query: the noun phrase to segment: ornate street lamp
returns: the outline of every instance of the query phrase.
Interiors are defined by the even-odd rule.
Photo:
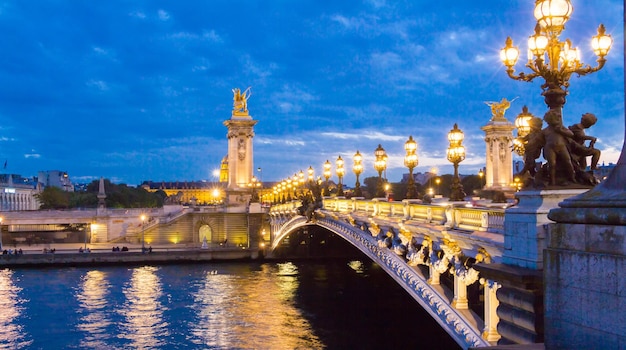
[[[254,175],[251,179],[251,182],[249,183],[249,187],[251,187],[252,191],[250,202],[258,202],[259,200],[257,189],[262,185]]]
[[[536,0],[535,4],[534,15],[537,20],[534,34],[529,37],[528,44],[528,61],[525,65],[532,71],[527,74],[522,72],[515,76],[514,66],[520,55],[519,49],[514,46],[511,38],[507,37],[505,45],[500,54],[502,61],[507,68],[507,73],[512,79],[529,82],[540,76],[546,81],[541,87],[545,102],[550,109],[556,109],[560,112],[564,104],[571,75],[576,74],[580,76],[586,75],[602,69],[606,61],[605,57],[608,53],[612,45],[612,37],[606,33],[604,25],[600,24],[597,35],[592,38],[592,48],[597,57],[598,66],[594,67],[583,64],[580,60],[580,51],[573,47],[570,40],[559,41],[559,37],[573,10],[570,0]]]
[[[332,166],[330,162],[327,159],[326,161],[323,165],[323,174],[326,181],[325,182],[325,195],[328,196],[330,195],[329,184],[329,180],[331,176],[331,170]]]
[[[296,200],[297,200],[298,196],[297,192],[297,188],[299,183],[299,178],[297,173],[294,173],[293,177],[292,177],[293,195],[293,199]]]
[[[436,191],[435,194],[439,193],[439,186],[441,182],[441,178],[440,177],[436,177],[435,180],[436,187]]]
[[[527,137],[531,131],[531,121],[535,118],[532,114],[528,112],[527,106],[523,106],[522,111],[515,119],[514,124],[517,130],[517,137],[513,141],[513,151],[519,155],[524,157],[525,151],[525,146],[527,142]]]
[[[385,196],[385,191],[383,185],[382,172],[386,170],[387,162],[387,155],[385,151],[379,143],[377,148],[374,153],[375,157],[374,167],[378,174],[378,180],[375,197],[380,198]]]
[[[483,180],[485,176],[485,173],[483,169],[481,168],[478,173],[478,177],[479,175],[481,189],[482,189],[484,185],[483,184]]]
[[[304,196],[305,187],[304,186],[305,181],[304,174],[304,173],[301,169],[300,172],[298,174],[298,180],[301,192],[301,195]]]
[[[313,170],[312,166],[309,166],[308,170],[307,168],[308,182],[311,183],[314,181],[314,168]]]
[[[447,159],[454,164],[454,173],[453,182],[451,186],[451,190],[450,201],[463,201],[465,196],[459,177],[458,168],[459,163],[465,159],[465,148],[461,144],[464,138],[464,135],[455,122],[453,129],[449,132],[448,137],[449,143],[450,145],[447,151]]]
[[[355,197],[361,197],[363,196],[359,180],[359,177],[363,170],[362,160],[362,156],[358,150],[357,151],[353,158],[353,172],[354,172],[356,176],[356,180],[354,194]]]
[[[342,179],[345,173],[344,165],[344,161],[341,156],[338,156],[338,157],[336,161],[336,173],[338,177],[338,187],[337,196],[342,196],[344,195],[343,188]]]
[[[407,190],[406,199],[413,199],[417,198],[417,191],[415,185],[415,181],[413,175],[413,170],[418,164],[418,158],[416,152],[417,148],[417,144],[415,140],[410,136],[408,140],[406,141],[404,146],[406,153],[404,160],[404,164],[409,170],[409,176]]]
[[[142,230],[141,232],[142,234],[141,238],[142,242],[142,254],[145,253],[145,229],[144,225],[145,223],[146,217],[143,213],[140,217],[142,224],[141,222]]]

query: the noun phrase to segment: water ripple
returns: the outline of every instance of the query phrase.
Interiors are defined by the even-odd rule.
[[[2,269],[0,273],[0,305],[0,349],[18,349],[25,348],[32,344],[32,340],[28,339],[28,335],[24,333],[23,328],[19,320],[20,315],[24,309],[23,304],[27,301],[20,298],[21,288],[16,286],[13,281],[15,279],[14,272],[8,269]]]
[[[107,311],[109,304],[108,298],[109,294],[110,284],[106,279],[106,274],[99,270],[87,271],[82,278],[82,283],[76,293],[76,298],[79,302],[80,308],[77,312],[82,315],[77,326],[79,330],[85,333],[84,338],[80,343],[81,348],[90,348],[95,349],[107,347],[107,341],[110,337],[108,328],[112,323]]]
[[[164,319],[163,314],[166,309],[159,299],[163,296],[161,280],[157,275],[158,267],[145,266],[136,268],[133,271],[130,281],[125,284],[123,291],[126,298],[126,303],[117,311],[126,320],[121,324],[119,337],[129,341],[131,348],[139,349],[154,348],[165,345],[164,339],[169,335],[168,323]]]

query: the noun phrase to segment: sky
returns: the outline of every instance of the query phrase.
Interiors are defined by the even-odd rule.
[[[403,166],[404,144],[410,135],[418,142],[418,165],[413,172],[425,172],[435,167],[440,175],[453,172],[446,158],[447,134],[456,122],[465,135],[466,159],[459,165],[460,174],[475,174],[485,163],[484,127],[492,115],[486,102],[515,99],[505,116],[512,122],[525,104],[535,116],[543,116],[547,109],[540,94],[541,77],[530,83],[510,79],[498,57],[508,35],[525,52],[527,38],[534,30],[533,0],[367,1],[281,0],[251,1],[223,0],[201,1],[116,0],[98,1],[15,1],[0,1],[0,161],[5,161],[3,172],[31,177],[44,170],[66,170],[74,183],[85,183],[102,177],[135,186],[144,181],[215,181],[214,172],[227,152],[226,128],[222,122],[231,118],[233,89],[252,87],[248,105],[251,117],[259,121],[254,128],[254,167],[262,181],[281,180],[311,166],[321,176],[322,164],[341,155],[346,164],[345,184],[355,183],[351,160],[357,150],[364,156],[362,178],[378,175],[373,167],[374,151],[380,143],[389,155],[387,178],[394,183],[409,171]],[[573,1],[574,11],[561,36],[580,48],[584,63],[596,65],[590,42],[602,22],[615,41],[604,68],[593,74],[571,78],[568,98],[563,112],[565,125],[577,123],[584,112],[596,113],[599,122],[586,132],[599,138],[595,146],[603,151],[600,163],[617,162],[624,142],[624,12],[622,0]],[[517,72],[528,72],[523,59],[515,66]]]

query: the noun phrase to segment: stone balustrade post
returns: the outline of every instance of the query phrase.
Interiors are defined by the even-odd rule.
[[[499,318],[497,314],[497,308],[499,304],[496,294],[497,289],[501,287],[497,282],[487,279],[481,278],[480,282],[484,287],[484,327],[482,337],[489,342],[497,342],[501,337],[497,330],[497,327],[499,322]]]
[[[435,268],[432,264],[429,264],[429,276],[428,283],[432,285],[439,285],[440,283],[440,274]]]
[[[467,289],[467,285],[461,278],[454,274],[454,297],[452,302],[452,306],[459,310],[464,310],[468,309]]]

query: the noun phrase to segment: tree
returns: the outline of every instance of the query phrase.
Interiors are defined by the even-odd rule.
[[[69,207],[69,193],[63,191],[59,188],[55,187],[47,187],[40,193],[35,195],[41,204],[40,209],[65,209]]]

